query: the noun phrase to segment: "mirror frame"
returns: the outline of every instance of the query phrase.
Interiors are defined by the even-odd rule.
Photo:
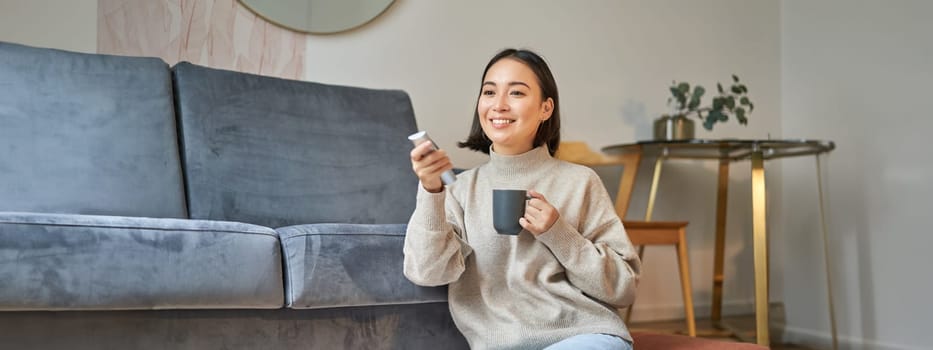
[[[259,17],[268,22],[285,29],[302,33],[318,35],[323,35],[343,33],[362,27],[374,21],[388,11],[398,0],[390,0],[386,6],[374,16],[358,24],[350,26],[346,28],[333,31],[315,31],[303,28],[297,28],[282,23],[262,13],[255,9],[247,3],[247,0],[236,0],[236,2],[258,17]]]

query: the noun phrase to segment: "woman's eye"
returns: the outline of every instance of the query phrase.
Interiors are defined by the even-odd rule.
[[[524,92],[520,91],[512,91],[510,94],[514,96],[523,96],[525,95]]]
[[[494,91],[489,90],[485,90],[484,92],[483,90],[481,94],[485,96],[490,96],[494,95]]]

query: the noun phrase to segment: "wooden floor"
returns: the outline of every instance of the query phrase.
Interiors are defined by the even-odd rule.
[[[696,322],[698,337],[728,341],[739,341],[754,342],[755,319],[753,315],[747,316],[724,316],[722,320],[723,324],[727,324],[732,328],[738,331],[739,336],[730,335],[731,332],[718,329],[713,326],[711,321],[707,318],[697,318]],[[630,324],[629,329],[633,332],[644,332],[678,334],[685,334],[685,320],[679,320],[648,322],[634,322]],[[771,344],[771,350],[817,350],[811,348],[799,346],[791,344]]]

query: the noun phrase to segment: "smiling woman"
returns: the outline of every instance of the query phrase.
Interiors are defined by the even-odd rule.
[[[529,348],[555,350],[571,349],[632,350],[632,337],[616,310],[632,304],[641,263],[599,177],[591,169],[552,158],[560,138],[559,100],[556,81],[543,58],[530,50],[504,49],[487,62],[482,78],[469,137],[457,146],[488,154],[489,162],[457,174],[457,181],[444,186],[440,175],[453,167],[444,151],[430,149],[430,144],[416,146],[410,153],[413,170],[419,179],[416,207],[405,230],[403,273],[411,282],[424,286],[447,285],[450,314],[472,349]]]
[[[298,31],[316,34],[336,33],[349,30],[363,25],[373,20],[390,7],[394,0],[341,0],[337,1],[329,0],[237,0],[258,15],[276,24]]]

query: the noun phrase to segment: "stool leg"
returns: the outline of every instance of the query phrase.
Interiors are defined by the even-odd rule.
[[[682,227],[679,231],[679,235],[677,247],[677,253],[679,265],[681,283],[684,301],[685,314],[687,323],[688,335],[692,337],[696,337],[696,329],[693,304],[692,295],[692,289],[689,270],[689,262],[687,254],[687,249],[686,242],[685,231]]]

